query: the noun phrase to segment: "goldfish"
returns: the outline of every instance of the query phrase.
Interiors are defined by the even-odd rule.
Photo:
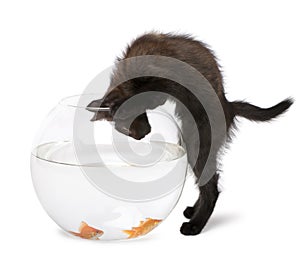
[[[144,221],[140,221],[140,223],[138,227],[134,227],[130,230],[124,230],[122,231],[128,235],[128,238],[136,238],[136,237],[144,235],[148,233],[156,227],[162,220],[153,219],[149,218],[148,218]]]
[[[99,240],[99,236],[100,238],[102,236],[104,232],[103,231],[89,226],[86,222],[82,221],[80,226],[79,229],[79,233],[74,232],[70,231],[70,233],[76,236],[86,239],[90,239]]]

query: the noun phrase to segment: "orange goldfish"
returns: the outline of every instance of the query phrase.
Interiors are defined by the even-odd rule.
[[[102,236],[104,232],[101,230],[99,230],[89,226],[86,222],[82,221],[80,226],[79,229],[79,233],[74,232],[70,231],[70,233],[76,236],[86,239],[93,239],[97,240]]]
[[[148,233],[156,227],[162,220],[153,219],[149,218],[148,218],[144,221],[140,221],[140,223],[138,227],[134,227],[130,230],[124,230],[122,231],[128,235],[128,238],[136,238],[136,237],[144,235]]]

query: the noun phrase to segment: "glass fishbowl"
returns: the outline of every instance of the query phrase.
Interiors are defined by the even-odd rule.
[[[176,121],[163,106],[147,111],[147,115],[152,131],[142,139],[136,140],[117,131],[112,121],[92,121],[94,113],[86,107],[92,101],[99,98],[99,95],[87,94],[68,97],[60,101],[58,105],[50,112],[42,124],[35,138],[31,154],[31,171],[33,184],[39,200],[48,215],[65,231],[80,238],[105,240],[134,238],[147,234],[165,220],[175,206],[182,192],[187,172],[187,157],[180,130]],[[98,111],[106,111],[104,108]]]

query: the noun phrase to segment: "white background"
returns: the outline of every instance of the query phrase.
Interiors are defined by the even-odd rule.
[[[299,188],[300,172],[298,163],[299,125],[299,94],[300,78],[299,74],[300,44],[299,26],[300,22],[298,1],[154,1],[11,1],[0,1],[0,74],[1,96],[0,106],[1,128],[1,167],[0,185],[1,207],[0,255],[33,255],[154,255],[163,251],[168,254],[188,252],[199,255],[284,255],[299,255],[299,233],[300,225]],[[135,241],[117,242],[97,242],[74,239],[65,235],[45,213],[38,201],[31,183],[29,160],[32,140],[41,122],[48,112],[62,97],[80,93],[95,75],[112,64],[115,58],[134,37],[151,29],[190,33],[207,43],[214,49],[223,67],[228,100],[244,99],[263,107],[268,107],[289,96],[296,98],[296,102],[285,116],[271,123],[259,124],[240,119],[239,131],[223,161],[223,190],[213,216],[201,235],[194,237],[183,237],[178,230],[185,219],[181,214],[186,205],[192,204],[196,197],[192,179],[188,180],[181,200],[167,220],[158,228],[146,237]]]

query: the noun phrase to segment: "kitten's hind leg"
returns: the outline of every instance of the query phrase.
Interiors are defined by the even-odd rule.
[[[183,213],[183,214],[187,219],[191,219],[193,216],[197,208],[200,201],[200,196],[195,203],[194,206],[187,206]]]
[[[218,181],[219,175],[216,173],[207,184],[199,188],[200,192],[199,202],[196,202],[196,207],[192,210],[194,210],[193,216],[191,218],[189,222],[183,223],[180,230],[183,235],[196,235],[200,233],[206,224],[210,217],[214,209],[217,200],[219,195],[218,186]]]

